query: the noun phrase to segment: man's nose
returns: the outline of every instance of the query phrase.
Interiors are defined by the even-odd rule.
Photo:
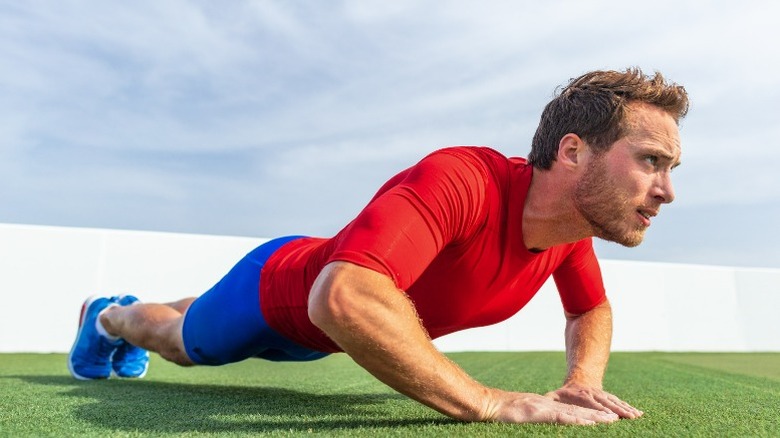
[[[658,174],[658,178],[654,187],[654,191],[653,195],[655,199],[662,203],[671,203],[675,199],[675,195],[670,173],[668,172],[662,172]]]

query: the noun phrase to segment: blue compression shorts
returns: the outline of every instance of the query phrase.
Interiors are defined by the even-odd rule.
[[[290,236],[275,239],[265,243],[249,253],[234,266],[217,284],[194,301],[185,314],[182,332],[184,345],[188,356],[197,364],[208,365],[221,365],[239,361],[252,357],[257,357],[275,361],[310,361],[329,355],[303,347],[284,337],[268,326],[262,314],[259,295],[260,272],[267,259],[282,245],[302,236]]]

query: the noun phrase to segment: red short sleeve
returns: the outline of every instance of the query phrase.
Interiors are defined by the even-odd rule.
[[[553,276],[560,295],[564,310],[569,313],[577,315],[587,312],[602,303],[606,298],[600,267],[593,248],[592,239],[585,239],[576,243],[573,249],[560,266],[554,271]]]
[[[398,288],[405,290],[416,280],[430,263],[449,243],[467,238],[477,225],[482,209],[487,178],[485,168],[473,156],[455,147],[438,151],[424,158],[420,163],[398,175],[385,185],[370,203],[351,224],[335,237],[337,241],[334,251],[328,261],[348,261],[384,274],[392,278]]]

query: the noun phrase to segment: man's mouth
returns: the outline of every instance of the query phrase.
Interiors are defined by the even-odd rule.
[[[643,209],[638,209],[637,212],[641,219],[642,224],[646,227],[649,227],[651,222],[651,218],[657,215],[658,211],[657,210]]]

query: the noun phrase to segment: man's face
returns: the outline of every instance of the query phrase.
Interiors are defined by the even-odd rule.
[[[574,196],[575,207],[589,223],[595,236],[629,247],[637,246],[642,242],[646,229],[650,226],[651,218],[658,214],[661,204],[673,202],[674,196],[670,173],[679,163],[681,153],[678,129],[672,117],[655,107],[644,104],[635,104],[630,107],[631,128],[628,135],[614,143],[608,151],[599,155],[591,154],[586,170],[576,185]]]

